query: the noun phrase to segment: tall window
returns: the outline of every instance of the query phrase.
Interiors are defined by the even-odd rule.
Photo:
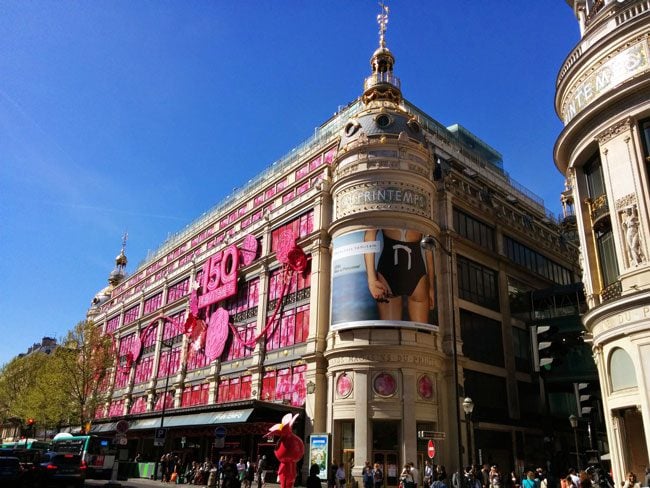
[[[604,226],[600,229],[594,231],[596,235],[596,243],[601,271],[601,276],[605,287],[615,282],[618,278],[619,272],[614,240],[613,233],[610,226]]]
[[[586,180],[589,197],[593,199],[605,194],[606,192],[602,166],[599,154],[596,154],[588,163],[584,165],[583,170]]]
[[[499,310],[499,299],[497,277],[497,272],[480,264],[458,255],[457,260],[459,297],[494,310]]]
[[[460,313],[461,329],[461,335],[463,343],[463,353],[471,359],[477,361],[497,366],[504,367],[504,358],[501,325],[501,323],[483,316],[461,309]]]
[[[643,142],[645,160],[646,162],[646,171],[649,180],[650,178],[650,120],[645,120],[641,122],[641,130]]]
[[[525,245],[508,236],[504,236],[504,248],[506,256],[517,264],[558,284],[564,285],[573,283],[572,274],[570,270],[560,265]]]
[[[494,229],[486,224],[463,212],[456,208],[453,208],[453,216],[454,228],[458,234],[490,250],[494,250]]]

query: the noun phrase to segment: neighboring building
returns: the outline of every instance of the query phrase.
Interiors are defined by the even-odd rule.
[[[129,419],[128,447],[152,459],[161,453],[154,446],[154,428],[168,426],[164,448],[196,459],[228,453],[254,457],[271,452],[273,446],[263,434],[286,413],[301,413],[294,428],[308,443],[310,434],[329,434],[330,461],[344,462],[349,476],[359,476],[365,460],[383,464],[387,486],[397,486],[400,467],[409,460],[421,465],[427,453],[427,440],[417,438],[420,431],[441,432],[435,462],[456,469],[461,443],[468,446],[462,461],[499,462],[504,471],[546,461],[539,376],[533,364],[527,317],[515,313],[522,293],[579,281],[577,251],[561,237],[559,225],[547,213],[540,199],[508,178],[499,153],[458,124],[447,129],[402,98],[399,79],[393,74],[394,56],[385,45],[385,13],[379,16],[381,37],[361,97],[322,125],[315,135],[167,242],[127,278],[122,257],[109,286],[97,295],[87,315],[116,339],[117,366],[104,385],[111,399],[97,413],[93,432],[113,432],[119,418]],[[471,429],[467,429],[460,404],[467,395],[475,401]],[[215,425],[226,427],[226,436],[215,439]],[[308,260],[296,249],[290,231]]]
[[[582,319],[591,339],[599,374],[614,477],[617,487],[629,470],[642,475],[648,463],[648,441],[650,434],[650,282],[649,252],[650,232],[649,204],[650,200],[650,45],[650,2],[638,0],[568,0],[580,24],[581,40],[564,62],[557,79],[556,110],[566,126],[555,144],[555,163],[566,176],[570,191],[564,193],[565,203],[574,209],[582,256],[583,278],[589,311]]]
[[[40,352],[41,353],[49,354],[53,351],[58,347],[57,341],[55,338],[47,337],[43,337],[40,343],[35,343],[29,347],[26,353],[20,353],[17,357],[23,357],[32,354]]]

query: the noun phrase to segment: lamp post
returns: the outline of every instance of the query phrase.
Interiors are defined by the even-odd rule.
[[[460,486],[460,479],[462,475],[462,468],[463,464],[462,459],[461,424],[459,400],[460,396],[457,346],[456,321],[454,298],[454,284],[453,255],[450,249],[445,248],[439,240],[432,235],[424,235],[420,242],[422,248],[433,252],[437,242],[440,248],[448,256],[448,271],[450,275],[450,291],[451,327],[451,333],[452,343],[451,348],[453,367],[453,374],[455,398],[454,399],[457,440],[457,461],[458,471],[457,482]]]
[[[578,439],[577,434],[578,418],[573,414],[569,416],[569,421],[573,430],[574,434],[574,439],[576,458],[578,472],[581,470],[581,464],[580,457],[578,449]]]
[[[159,429],[163,429],[164,425],[164,421],[166,409],[166,404],[170,373],[171,352],[173,345],[164,341],[160,341],[161,346],[168,348],[169,352],[167,359],[167,369],[166,373],[165,387],[163,393],[162,409],[161,414]],[[159,449],[156,457],[153,476],[153,480],[157,480],[158,469],[159,463],[161,457],[160,452],[163,449]],[[158,446],[160,448],[164,446]]]
[[[473,464],[473,452],[471,436],[471,420],[472,414],[474,407],[474,403],[471,398],[467,397],[463,400],[462,406],[465,413],[466,423],[467,438],[468,450],[468,463],[471,467]]]

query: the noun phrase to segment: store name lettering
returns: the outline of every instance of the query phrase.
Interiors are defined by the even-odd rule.
[[[228,247],[207,259],[203,267],[203,273],[201,283],[203,293],[198,299],[199,308],[202,308],[230,297],[237,293],[237,282],[239,263],[239,249],[234,245]]]
[[[349,194],[342,196],[342,204],[345,206],[357,206],[369,204],[404,204],[413,206],[421,209],[425,209],[427,205],[427,199],[425,195],[411,190],[403,190],[392,188],[375,189],[360,191],[355,191]]]
[[[639,43],[623,51],[605,63],[576,87],[574,92],[565,103],[562,111],[562,115],[565,125],[585,107],[601,95],[627,79],[640,73],[648,68],[648,56],[645,43]]]

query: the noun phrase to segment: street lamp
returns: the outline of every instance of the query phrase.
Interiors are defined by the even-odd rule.
[[[576,456],[577,468],[579,472],[581,469],[581,464],[580,457],[578,449],[578,439],[577,434],[578,418],[573,414],[569,416],[569,421],[573,430],[574,434],[574,440]]]
[[[468,463],[471,467],[473,464],[473,453],[471,437],[471,418],[474,407],[474,403],[471,398],[467,397],[463,401],[462,406],[465,413],[466,421],[467,440],[468,446]]]
[[[451,349],[453,365],[453,374],[455,397],[454,399],[456,423],[457,443],[457,457],[458,475],[457,477],[459,485],[463,467],[462,456],[461,427],[461,423],[459,401],[460,396],[458,362],[456,324],[456,320],[454,298],[454,280],[453,259],[452,250],[445,248],[437,238],[432,235],[424,235],[420,242],[421,248],[433,252],[437,242],[442,251],[448,256],[448,271],[450,275],[450,288],[451,330],[452,342]],[[450,240],[450,245],[454,242]]]
[[[167,359],[167,367],[165,383],[165,387],[163,393],[162,408],[159,429],[163,429],[164,425],[164,421],[166,409],[167,394],[168,390],[170,373],[171,353],[172,348],[174,344],[163,341],[160,341],[161,346],[168,348],[169,352]],[[161,457],[160,452],[163,449],[159,449],[159,451],[156,457],[153,476],[153,480],[157,480],[157,476],[159,463]],[[158,447],[160,448],[164,447],[159,445]]]

